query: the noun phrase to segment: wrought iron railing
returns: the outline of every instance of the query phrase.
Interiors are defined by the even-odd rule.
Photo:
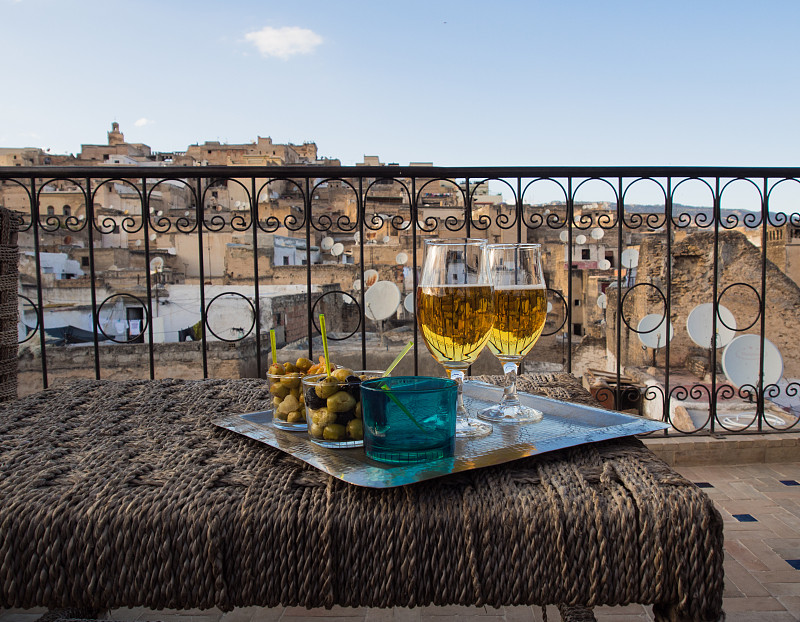
[[[104,342],[140,343],[147,356],[142,365],[152,379],[158,373],[154,319],[166,284],[184,281],[197,287],[201,375],[209,377],[208,351],[212,341],[255,341],[255,374],[264,375],[268,326],[262,321],[260,289],[268,289],[260,256],[261,236],[283,231],[304,254],[305,333],[309,357],[315,355],[316,315],[330,295],[347,297],[352,324],[337,337],[360,340],[361,365],[368,367],[370,355],[365,308],[367,257],[376,250],[368,238],[386,231],[407,256],[412,296],[417,287],[421,239],[433,236],[485,237],[505,241],[541,241],[550,247],[551,321],[544,335],[560,339],[563,369],[574,372],[587,325],[607,341],[606,385],[595,394],[620,408],[625,402],[640,410],[654,410],[680,433],[797,430],[800,353],[793,338],[800,313],[797,285],[774,269],[800,272],[800,168],[526,167],[479,168],[294,166],[290,167],[51,167],[0,168],[1,200],[21,215],[21,245],[29,244],[34,266],[20,298],[31,319],[20,342],[38,342],[42,387],[49,385],[48,352],[53,348],[44,329],[50,284],[42,262],[46,249],[80,240],[85,284],[90,288],[91,340],[95,378],[104,378]],[[688,362],[690,346],[671,343],[667,327],[682,333],[688,303],[711,303],[708,382],[686,382],[674,361]],[[350,236],[358,287],[314,291],[321,268],[313,256],[320,237]],[[251,295],[224,286],[234,278],[208,274],[219,258],[206,243],[222,232],[235,233],[252,254]],[[717,373],[722,333],[758,335],[758,349],[746,382],[732,383]],[[114,289],[103,278],[121,278],[126,266],[98,266],[104,246],[115,234],[127,238],[125,248],[141,260],[137,277],[142,295]],[[210,325],[211,305],[223,295],[240,297],[250,309],[250,319],[227,337]],[[138,330],[119,338],[104,328],[103,316],[119,297],[135,299],[143,311]],[[193,246],[194,279],[187,265],[152,269],[152,260],[165,254],[152,243],[163,235],[187,236]],[[631,368],[648,368],[633,339],[639,335],[663,338],[649,353],[659,370],[626,386]],[[720,309],[726,302],[751,311],[734,326]],[[585,307],[602,286],[608,307],[599,317]],[[778,343],[784,368],[776,382],[769,338]],[[649,265],[638,265],[622,251],[639,246]],[[68,193],[79,199],[62,208],[45,204]],[[727,247],[732,229],[753,240]],[[733,401],[753,415],[723,415]],[[584,262],[601,239],[608,254]],[[767,258],[777,248],[786,255],[784,265],[777,266]],[[414,372],[425,354],[415,338]],[[655,316],[657,326],[636,323],[645,314]],[[118,197],[122,204],[112,208],[108,196]],[[747,256],[740,267],[731,253]],[[678,422],[676,403],[685,409]],[[685,207],[694,200],[706,208]]]

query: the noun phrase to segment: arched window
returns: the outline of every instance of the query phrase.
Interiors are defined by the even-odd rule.
[[[46,209],[47,215],[50,216],[55,215],[55,211],[53,206],[52,205],[48,205]]]
[[[63,208],[63,216],[67,216],[65,217],[71,216],[71,207],[68,205],[64,205]]]

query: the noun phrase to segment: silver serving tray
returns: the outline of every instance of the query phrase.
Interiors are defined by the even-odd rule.
[[[337,478],[354,485],[375,488],[387,488],[410,484],[467,470],[499,464],[568,447],[615,438],[651,432],[667,428],[667,424],[617,412],[520,393],[521,403],[543,411],[543,421],[530,424],[494,424],[492,434],[482,439],[470,440],[457,439],[454,457],[411,465],[392,465],[374,461],[366,457],[363,448],[327,449],[314,444],[306,433],[283,430],[272,425],[272,410],[229,415],[214,421],[215,425],[277,448]],[[466,408],[472,413],[499,402],[503,388],[475,381],[468,381],[463,385]]]

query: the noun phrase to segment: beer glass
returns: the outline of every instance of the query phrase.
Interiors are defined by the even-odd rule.
[[[486,246],[487,261],[492,284],[494,316],[488,344],[491,351],[502,363],[507,382],[501,402],[497,405],[480,411],[477,416],[487,421],[502,422],[530,423],[542,420],[542,413],[535,409],[523,406],[520,402],[516,390],[516,381],[520,362],[532,349],[543,330],[547,312],[546,287],[541,262],[541,246],[537,244],[494,244]]]
[[[492,294],[484,251],[486,240],[463,239],[434,239],[425,241],[425,256],[422,274],[417,293],[417,318],[419,329],[430,352],[435,359],[458,384],[456,437],[479,438],[491,434],[492,426],[469,416],[463,402],[463,380],[465,371],[476,359],[488,340],[493,321]]]

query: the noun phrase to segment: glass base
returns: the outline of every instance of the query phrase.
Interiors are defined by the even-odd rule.
[[[490,424],[484,423],[473,418],[459,418],[456,422],[455,434],[456,438],[466,438],[473,439],[486,437],[492,433],[492,427]]]
[[[516,404],[507,405],[499,404],[498,405],[487,408],[478,412],[478,417],[483,420],[498,423],[533,423],[541,421],[543,417],[542,412],[536,409]]]
[[[314,443],[322,447],[333,449],[348,449],[352,448],[363,447],[363,440],[337,441],[331,441],[322,439],[318,439],[311,437],[310,440]]]

